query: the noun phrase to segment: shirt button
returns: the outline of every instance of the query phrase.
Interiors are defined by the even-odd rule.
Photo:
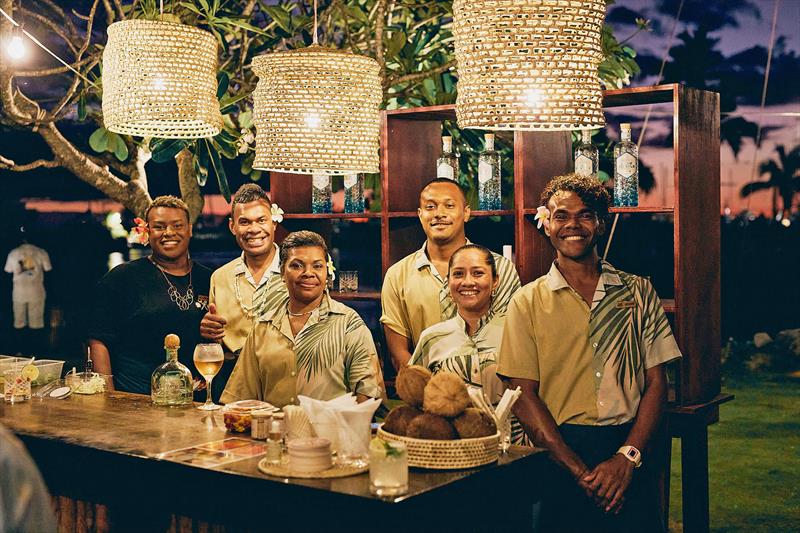
[[[601,406],[605,406],[605,402],[604,401],[600,401],[599,404]]]
[[[601,378],[601,372],[596,372],[595,376],[599,378],[600,376]]]
[[[291,374],[291,376],[296,376],[296,372],[294,371],[292,371]]]
[[[599,347],[598,346],[598,342],[597,344],[596,342],[591,345],[595,348]]]

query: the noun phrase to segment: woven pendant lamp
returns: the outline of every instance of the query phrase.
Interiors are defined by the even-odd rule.
[[[602,94],[597,68],[602,59],[601,32],[605,11],[605,0],[453,0],[455,49],[458,75],[456,112],[458,125],[463,128],[494,130],[566,130],[601,127],[605,123],[602,108]]]
[[[256,128],[256,152],[253,168],[288,173],[329,174],[375,173],[379,171],[379,107],[382,100],[382,90],[378,62],[371,58],[316,45],[305,48],[262,55],[253,59],[253,71],[260,78],[254,93],[254,121]]]
[[[219,134],[223,125],[216,94],[217,42],[210,33],[190,26],[170,22],[138,19],[113,23],[108,29],[108,41],[103,54],[103,95],[102,106],[105,126],[109,130],[117,133],[143,137],[186,139],[209,137]]]

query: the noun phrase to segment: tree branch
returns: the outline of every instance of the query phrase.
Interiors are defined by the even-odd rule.
[[[18,172],[24,172],[38,168],[55,168],[61,165],[56,161],[51,161],[40,159],[27,164],[19,165],[12,160],[6,158],[0,155],[0,169]]]
[[[177,154],[176,159],[178,170],[179,184],[182,198],[189,208],[191,222],[194,223],[202,211],[204,204],[204,200],[195,174],[194,159],[193,155],[186,147]]]
[[[406,83],[413,83],[446,72],[455,66],[456,62],[454,59],[438,67],[426,71],[416,72],[388,79],[385,83],[384,88],[385,89],[395,85]]]
[[[61,74],[71,71],[66,67],[62,66],[60,67],[56,67],[45,69],[21,71],[15,71],[13,76],[20,78],[24,78],[43,77]],[[79,61],[72,63],[71,66],[76,69],[76,70],[90,62],[96,58],[93,56],[89,56]]]
[[[383,85],[386,83],[386,69],[385,64],[384,35],[386,4],[387,0],[378,0],[376,11],[375,26],[375,43],[374,47],[375,57],[380,66],[380,74]]]
[[[28,10],[24,8],[20,8],[20,12],[25,16],[36,20],[46,27],[55,34],[59,36],[67,45],[73,54],[77,54],[77,49],[71,39],[63,30],[63,28],[46,17],[37,13]]]

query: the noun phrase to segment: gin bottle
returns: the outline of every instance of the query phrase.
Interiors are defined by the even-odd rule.
[[[363,182],[363,176],[359,174],[348,174],[344,176],[345,213],[359,213],[363,212],[365,207],[364,203]]]
[[[619,207],[638,207],[638,149],[631,139],[631,125],[624,122],[621,126],[621,141],[614,146],[614,206]]]
[[[599,152],[597,148],[591,144],[591,130],[585,129],[581,131],[581,143],[576,147],[574,155],[575,171],[579,175],[596,177],[599,169]]]
[[[331,176],[324,174],[314,174],[312,177],[312,213],[332,213],[332,199]]]
[[[494,134],[487,133],[485,136],[485,150],[479,155],[478,178],[478,184],[479,210],[497,210],[501,209],[501,160],[500,155],[494,148]]]
[[[151,378],[151,397],[154,404],[161,406],[176,406],[191,405],[193,398],[193,381],[191,372],[187,367],[178,361],[178,350],[180,346],[180,338],[174,334],[170,334],[165,337],[164,346],[166,353],[166,362],[155,369]]]
[[[443,135],[442,140],[443,145],[442,154],[437,161],[437,178],[444,178],[456,181],[458,180],[458,171],[459,167],[457,155],[452,151],[452,137]]]

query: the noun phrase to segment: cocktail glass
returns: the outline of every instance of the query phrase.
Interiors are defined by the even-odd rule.
[[[217,343],[196,344],[193,357],[194,363],[198,371],[204,378],[206,382],[207,394],[207,398],[205,403],[196,409],[207,411],[218,410],[221,406],[213,403],[212,398],[212,380],[222,367],[224,362],[224,353],[221,345]]]
[[[408,492],[408,471],[407,452],[405,444],[397,442],[388,442],[378,438],[371,440],[369,459],[370,489],[371,493],[380,496],[396,496]]]

